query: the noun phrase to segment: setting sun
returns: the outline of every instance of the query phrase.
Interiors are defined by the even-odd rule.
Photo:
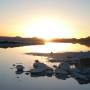
[[[57,38],[59,37],[64,38],[62,37],[66,38],[73,34],[72,32],[72,28],[66,24],[64,24],[66,23],[62,21],[60,22],[56,21],[47,19],[42,19],[38,20],[29,25],[29,24],[23,27],[25,28],[23,29],[24,35],[22,36],[29,37],[38,37],[46,39]]]

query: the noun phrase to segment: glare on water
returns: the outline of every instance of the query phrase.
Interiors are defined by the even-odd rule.
[[[86,51],[90,50],[90,48],[87,47],[83,45],[78,44],[66,43],[54,43],[46,42],[45,45],[38,45],[32,46],[34,45],[30,46],[27,46],[22,49],[26,52],[34,52],[43,53],[47,53],[54,52],[52,53],[65,52],[75,52],[82,51]]]

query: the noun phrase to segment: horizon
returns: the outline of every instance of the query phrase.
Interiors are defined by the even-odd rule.
[[[0,36],[1,37],[5,37],[16,38],[16,37],[23,38],[33,38],[42,39],[48,41],[55,39],[72,39],[74,38],[59,38],[61,37],[57,38],[51,38],[47,39],[38,37],[33,36],[35,37],[29,37],[17,36]],[[86,36],[88,37],[75,38],[74,39],[79,39],[86,38],[90,37],[90,36]]]
[[[50,39],[57,38],[81,38],[90,36],[90,28],[89,24],[90,20],[90,11],[89,13],[90,5],[89,6],[90,1],[88,0],[52,0],[53,1],[49,0],[29,0],[31,1],[27,0],[4,0],[2,1],[0,0],[0,25],[1,23],[0,30],[0,36],[9,36],[13,37],[17,36],[24,37],[36,37],[48,40]]]

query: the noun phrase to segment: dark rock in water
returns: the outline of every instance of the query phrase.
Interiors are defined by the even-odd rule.
[[[84,58],[80,59],[80,65],[83,67],[90,67],[90,58]]]
[[[24,74],[28,75],[31,73],[27,72]]]
[[[46,76],[51,77],[54,73],[54,72],[52,68],[48,68],[46,71]]]
[[[14,63],[13,66],[16,66]]]
[[[46,76],[52,76],[53,72],[53,69],[48,67],[46,64],[42,63],[37,60],[35,60],[35,63],[33,65],[33,69],[30,70],[31,76],[31,77],[35,77]]]
[[[17,77],[15,78],[19,78],[21,77]]]
[[[69,78],[69,76],[64,74],[55,74],[55,77],[58,79],[67,80],[65,79]]]
[[[14,68],[9,68],[12,69]]]
[[[24,67],[23,65],[17,65],[16,67],[17,71],[23,71]]]
[[[38,77],[45,76],[45,72],[41,72],[43,73],[31,73],[31,77]]]
[[[17,74],[21,74],[25,71],[18,71],[14,72]]]
[[[79,84],[86,84],[90,83],[90,80],[88,80],[76,79],[77,80]]]

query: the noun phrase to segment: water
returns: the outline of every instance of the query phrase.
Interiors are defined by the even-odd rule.
[[[90,49],[90,48],[83,45],[78,44],[74,44],[66,43],[68,44],[62,43],[48,43],[45,45],[41,45],[29,46],[19,47],[11,48],[3,49],[5,48],[0,48],[0,90],[61,90],[59,89],[64,90],[90,90],[90,84],[80,84],[73,78],[67,78],[66,80],[62,80],[57,78],[54,76],[50,77],[46,76],[36,77],[32,77],[29,75],[24,74],[26,73],[16,74],[16,70],[13,66],[13,64],[17,64],[20,63],[24,65],[25,66],[25,70],[30,70],[30,67],[31,69],[34,62],[35,59],[39,59],[40,61],[45,63],[49,65],[51,67],[56,64],[58,64],[59,63],[54,63],[48,62],[48,58],[44,56],[38,56],[28,55],[24,53],[30,53],[34,52],[41,53],[58,52],[70,52],[72,51],[77,52],[82,51],[86,52],[84,51],[89,51]]]

